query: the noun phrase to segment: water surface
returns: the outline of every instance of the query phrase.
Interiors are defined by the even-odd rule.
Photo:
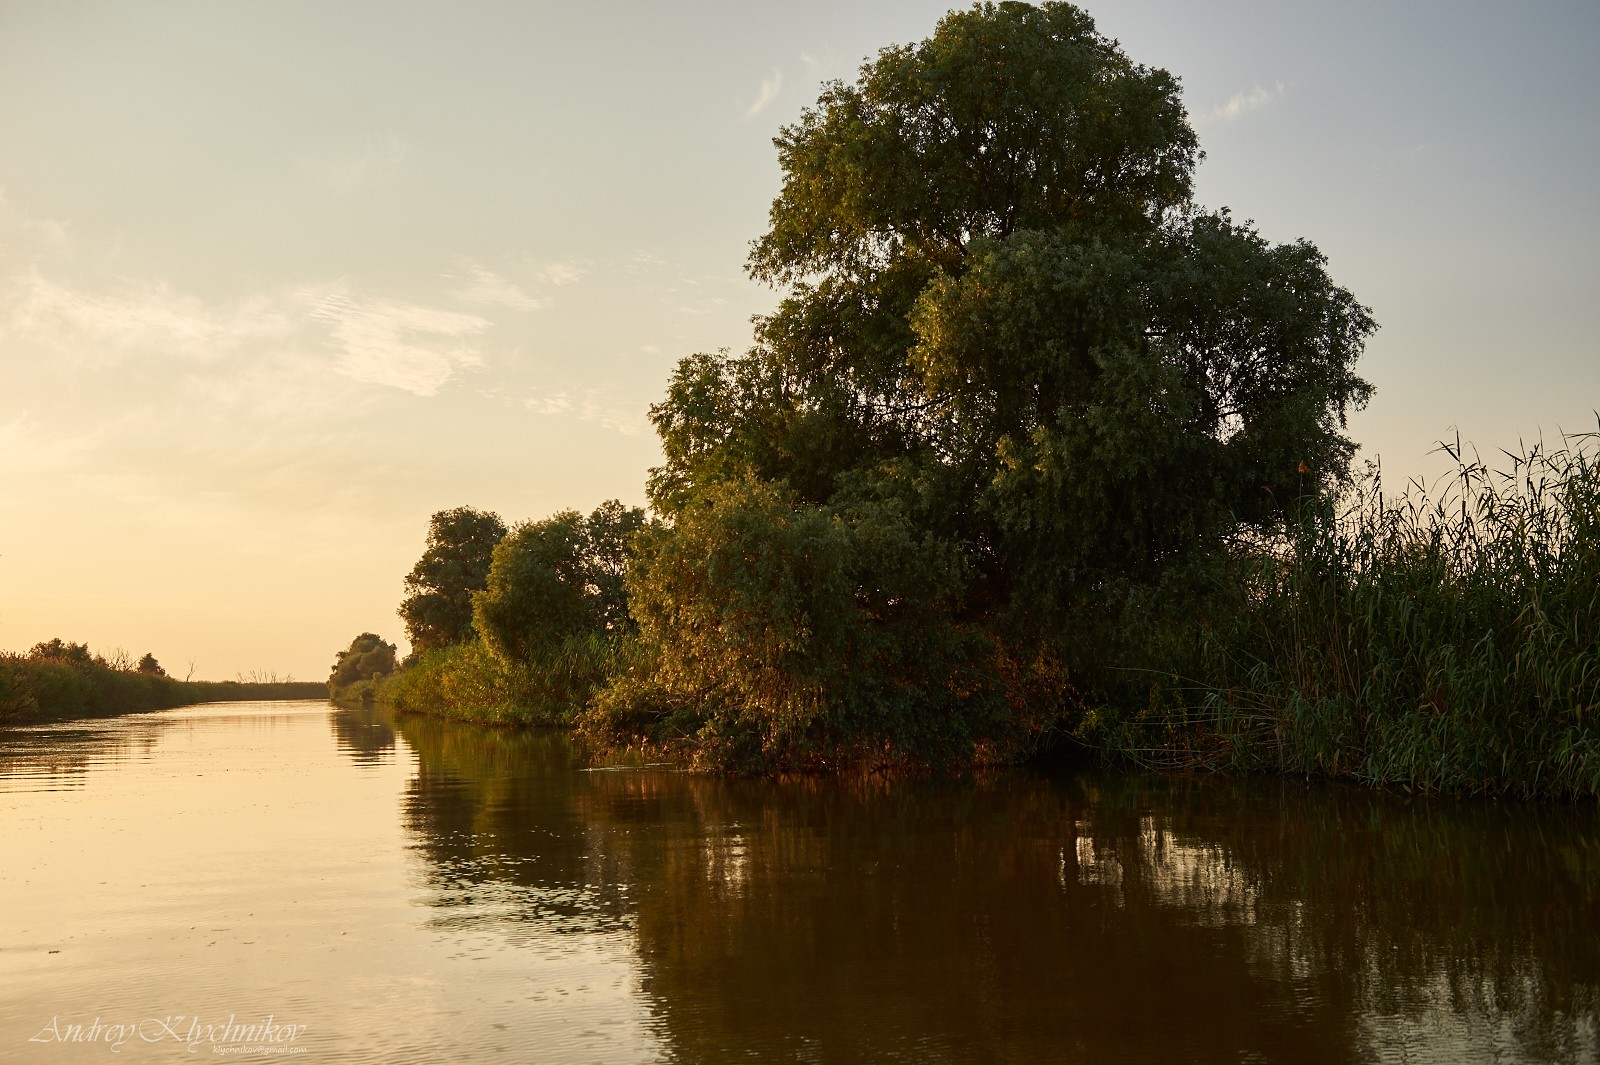
[[[306,703],[222,704],[0,734],[0,1061],[176,1061],[227,1054],[329,1061],[733,1062],[1600,1062],[1600,821],[1593,808],[1542,808],[1416,799],[1306,783],[1003,773],[961,781],[724,781],[656,769],[588,770],[562,734],[511,732]]]

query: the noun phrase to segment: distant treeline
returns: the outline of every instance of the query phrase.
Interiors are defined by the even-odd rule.
[[[1600,794],[1600,459],[1591,436],[1513,456],[1499,473],[1454,448],[1460,476],[1441,492],[1386,495],[1376,471],[1356,471],[1346,418],[1373,394],[1354,368],[1377,324],[1306,239],[1282,245],[1191,198],[1198,143],[1170,74],[1134,63],[1075,6],[981,5],[946,16],[928,41],[882,51],[852,86],[836,82],[776,139],[784,180],[747,270],[783,293],[747,351],[684,357],[651,415],[665,459],[647,481],[650,514],[614,503],[507,528],[497,516],[467,508],[436,513],[401,609],[417,657],[396,675],[372,639],[345,652],[337,672],[402,707],[492,721],[570,723],[601,748],[650,748],[708,768],[749,772],[998,763],[1064,747],[1122,763],[1325,775],[1420,789],[1527,796]]]
[[[38,644],[27,654],[0,653],[0,724],[23,724],[87,717],[102,717],[206,702],[322,698],[327,692],[325,684],[288,681],[184,681],[169,676],[149,653],[136,663],[92,654],[85,644],[54,640]]]

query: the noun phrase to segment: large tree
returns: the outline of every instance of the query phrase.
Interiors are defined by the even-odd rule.
[[[694,356],[681,362],[654,417],[667,459],[651,478],[652,501],[679,536],[747,543],[754,512],[772,516],[775,497],[798,523],[808,508],[840,530],[902,522],[901,538],[929,558],[958,557],[960,590],[951,597],[948,567],[926,566],[941,617],[988,632],[994,652],[986,669],[872,656],[882,684],[946,722],[953,699],[988,721],[994,693],[1017,706],[1035,699],[1018,665],[1072,657],[1061,629],[1130,584],[1153,582],[1243,527],[1268,528],[1295,497],[1326,490],[1346,476],[1352,446],[1342,433],[1345,416],[1371,393],[1352,368],[1374,326],[1367,310],[1328,277],[1323,256],[1305,240],[1282,246],[1190,199],[1198,148],[1172,75],[1133,63],[1073,5],[1004,3],[947,15],[926,42],[885,49],[852,84],[835,83],[775,140],[785,177],[765,234],[751,247],[750,274],[788,290],[745,356]],[[635,611],[656,648],[652,679],[612,703],[656,701],[659,714],[719,705],[768,749],[810,747],[839,724],[830,691],[862,684],[859,668],[830,686],[803,670],[779,679],[814,712],[786,732],[774,728],[726,663],[742,661],[780,687],[760,645],[739,642],[763,627],[710,618],[697,638],[727,645],[699,670],[674,650],[684,635],[651,630],[651,619],[689,616],[685,594],[746,605],[763,601],[715,587],[749,577],[707,541],[690,552],[659,544],[639,568]],[[884,608],[852,614],[856,638],[804,615],[792,639],[893,648],[867,635],[898,623],[917,597],[875,589],[872,571],[844,565],[857,587],[845,600]],[[727,734],[727,721],[695,726]],[[831,533],[815,545],[847,543]],[[715,710],[689,711],[702,724]]]
[[[404,623],[415,653],[425,653],[463,641],[472,635],[472,594],[485,588],[494,548],[506,534],[506,527],[497,514],[460,507],[435,513],[430,520],[425,552],[405,579],[406,597],[397,610]]]

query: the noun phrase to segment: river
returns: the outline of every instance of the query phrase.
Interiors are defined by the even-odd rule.
[[[1298,781],[994,773],[961,780],[720,780],[649,767],[590,770],[561,733],[502,731],[310,702],[213,704],[114,719],[0,732],[0,1061],[107,1062],[236,1058],[338,1062],[1085,1062],[1597,1062],[1600,1053],[1600,816],[1593,807],[1533,807],[1408,797]]]

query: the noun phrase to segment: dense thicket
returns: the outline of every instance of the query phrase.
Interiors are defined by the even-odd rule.
[[[570,724],[608,676],[618,671],[625,646],[634,632],[623,578],[631,537],[645,526],[645,512],[614,500],[603,503],[587,516],[567,509],[541,521],[521,523],[495,543],[480,587],[469,595],[472,622],[447,646],[425,648],[420,660],[385,688],[385,697],[402,708],[441,711],[468,719]]]

